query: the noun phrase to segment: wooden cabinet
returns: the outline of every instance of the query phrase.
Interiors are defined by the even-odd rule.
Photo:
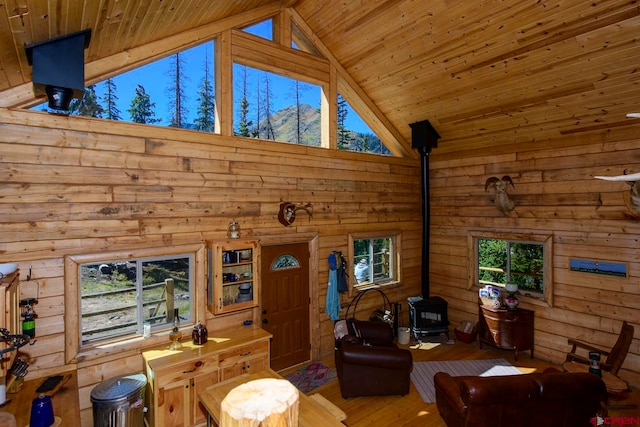
[[[8,330],[10,334],[21,334],[20,316],[19,309],[19,293],[18,289],[19,277],[19,270],[18,270],[0,279],[0,327]],[[6,377],[7,370],[11,367],[12,362],[16,355],[16,352],[9,352],[4,355],[5,360],[1,363],[2,367],[2,376]],[[7,347],[6,342],[1,343],[3,349]]]
[[[240,375],[247,373],[254,373],[269,368],[269,343],[265,341],[260,341],[236,349],[221,353],[219,359],[221,371],[221,381]]]
[[[520,308],[515,310],[510,310],[499,308],[498,309],[484,305],[479,305],[479,312],[478,333],[480,349],[484,343],[500,348],[512,350],[515,352],[515,358],[517,361],[518,351],[530,350],[531,354],[531,358],[533,358],[534,335],[534,312],[530,310]]]
[[[242,240],[238,239],[213,242],[208,242],[209,262],[208,303],[209,310],[215,314],[220,314],[249,308],[257,306],[259,301],[260,281],[259,269],[260,249],[259,240]]]
[[[145,351],[143,355],[148,382],[146,400],[149,410],[144,418],[147,426],[189,426],[205,424],[207,412],[199,405],[198,394],[208,387],[221,381],[241,374],[269,368],[269,341],[272,335],[258,327],[250,326],[210,333],[208,342],[200,347],[188,342],[183,343],[182,349],[173,351],[166,348]]]

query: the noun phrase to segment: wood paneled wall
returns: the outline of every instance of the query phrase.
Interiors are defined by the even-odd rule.
[[[401,301],[420,293],[420,161],[213,135],[204,133],[76,117],[54,116],[45,113],[0,109],[0,223],[0,262],[19,262],[23,282],[30,266],[39,286],[37,342],[25,350],[35,359],[30,371],[31,378],[48,374],[65,363],[64,286],[64,256],[70,254],[96,253],[196,243],[223,237],[232,218],[240,223],[244,237],[250,236],[275,242],[287,242],[299,236],[312,236],[317,242],[318,266],[314,266],[320,335],[313,338],[315,355],[324,356],[334,351],[333,324],[324,312],[328,274],[327,258],[332,249],[347,252],[347,234],[377,230],[402,230],[404,284],[389,291],[391,301]],[[143,370],[139,349],[78,363],[83,426],[91,423],[90,390],[105,378]],[[292,227],[284,227],[276,220],[280,202],[313,203],[314,218],[300,217]],[[209,316],[207,322],[211,331],[239,323],[247,315]],[[367,313],[383,302],[373,297],[364,299],[358,309]],[[24,282],[23,291],[32,292],[32,285]],[[343,294],[342,303],[345,308],[350,298]]]
[[[617,337],[623,320],[633,323],[636,329],[635,338],[619,376],[638,386],[640,381],[640,325],[638,311],[640,307],[640,270],[638,247],[640,223],[628,210],[624,201],[630,187],[626,184],[594,180],[593,175],[621,175],[625,169],[639,171],[640,156],[637,131],[630,127],[612,132],[578,134],[555,140],[469,150],[463,146],[442,141],[431,157],[431,290],[448,299],[453,326],[462,319],[477,320],[477,285],[468,290],[469,258],[467,235],[470,230],[485,230],[553,235],[553,307],[523,303],[524,307],[535,310],[535,356],[556,362],[563,361],[568,349],[567,338],[578,338],[610,349]],[[627,263],[629,278],[620,278],[569,271],[569,258],[589,259]],[[506,217],[493,205],[493,194],[484,190],[487,177],[511,175],[515,185],[509,192],[517,205]]]

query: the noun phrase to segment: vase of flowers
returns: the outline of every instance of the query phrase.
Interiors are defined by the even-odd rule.
[[[508,284],[504,286],[508,294],[505,298],[504,301],[508,309],[513,310],[517,309],[518,305],[519,305],[519,301],[516,295],[519,287],[515,284]]]

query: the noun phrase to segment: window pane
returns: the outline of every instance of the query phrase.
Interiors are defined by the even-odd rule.
[[[490,284],[499,285],[510,283],[517,284],[521,290],[529,292],[544,293],[543,270],[543,259],[544,247],[542,243],[520,242],[496,239],[479,238],[477,246],[478,254],[478,272],[479,284],[484,285]]]
[[[111,338],[141,335],[143,331],[143,321],[150,321],[152,328],[169,327],[173,321],[174,308],[179,309],[180,320],[190,322],[192,318],[191,283],[193,263],[191,254],[140,260],[114,261],[79,265],[81,299],[81,339],[83,344]]]
[[[142,282],[143,317],[153,325],[162,324],[171,324],[173,320],[173,309],[179,309],[180,321],[191,321],[189,280],[189,257],[180,258],[146,261],[141,264],[143,273]]]
[[[393,253],[393,238],[386,237],[384,238],[358,239],[353,241],[354,249],[354,257],[353,261],[354,265],[354,274],[357,284],[368,283],[374,283],[391,280],[394,276]]]
[[[489,239],[478,239],[478,275],[480,284],[507,284],[507,243],[505,240]]]
[[[510,261],[511,283],[517,284],[519,288],[534,292],[543,292],[543,246],[540,244],[524,243],[511,242],[510,247]]]
[[[244,27],[243,31],[272,41],[273,39],[272,31],[273,27],[273,22],[271,18],[267,20],[263,21],[248,27]]]
[[[264,139],[313,146],[321,146],[321,135],[320,131],[321,119],[320,109],[321,91],[319,86],[239,64],[234,64],[234,128],[236,135],[246,137]]]
[[[83,344],[91,340],[96,340],[135,333],[137,329],[136,273],[135,264],[124,262],[107,262],[98,264],[80,265],[81,289],[81,332]]]
[[[91,117],[169,127],[176,127],[213,133],[214,125],[214,41],[209,41],[110,78],[87,87],[82,100],[73,99],[68,114]],[[31,107],[32,110],[48,110],[48,102]]]
[[[372,153],[386,155],[391,155],[391,153],[378,137],[362,119],[342,96],[338,93],[337,132],[338,149],[350,151]]]

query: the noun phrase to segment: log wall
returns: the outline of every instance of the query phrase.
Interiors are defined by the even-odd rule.
[[[347,233],[402,229],[402,286],[388,290],[391,301],[402,301],[420,293],[420,160],[393,158],[130,124],[0,109],[0,205],[2,262],[20,262],[23,292],[31,285],[25,281],[29,266],[40,283],[36,343],[28,349],[35,361],[30,376],[44,376],[65,364],[64,285],[64,255],[199,243],[224,236],[228,222],[235,218],[242,226],[243,234],[274,242],[313,238],[318,264],[312,266],[319,323],[314,354],[320,357],[333,352],[333,324],[324,312],[328,274],[327,257],[332,250],[347,251]],[[471,229],[554,234],[554,307],[522,304],[536,311],[535,356],[559,363],[568,349],[567,338],[574,337],[611,347],[624,319],[636,324],[636,336],[620,375],[635,385],[640,384],[640,350],[637,311],[640,304],[639,267],[637,250],[640,225],[624,204],[628,185],[594,180],[591,176],[620,174],[624,169],[634,170],[640,155],[633,129],[573,136],[551,141],[472,150],[442,140],[430,157],[431,181],[431,293],[447,298],[452,327],[462,319],[477,319],[477,287],[468,288],[468,259],[467,234]],[[78,363],[71,368],[78,368],[83,425],[91,425],[90,390],[103,379],[142,370],[141,348]],[[574,272],[568,270],[569,258],[584,258],[628,263],[629,277],[624,279]],[[516,185],[510,192],[517,206],[508,216],[501,215],[484,189],[485,178],[509,174]],[[286,229],[276,219],[281,201],[314,204],[313,220],[301,219]],[[207,326],[213,331],[239,323],[241,317],[234,315],[215,317],[208,313]],[[364,316],[380,303],[375,294],[358,308]],[[344,308],[350,299],[342,296]],[[407,323],[406,303],[403,323]]]
[[[240,223],[244,237],[256,237],[274,243],[313,238],[319,264],[312,267],[317,298],[319,330],[312,339],[316,358],[334,352],[333,323],[324,312],[328,274],[327,256],[335,249],[347,253],[347,234],[377,230],[402,230],[402,285],[387,292],[392,301],[406,301],[407,296],[419,295],[421,210],[419,161],[222,136],[189,131],[34,112],[0,109],[0,222],[0,261],[20,263],[23,293],[33,292],[34,285],[25,281],[29,267],[39,284],[37,342],[24,350],[35,360],[30,368],[30,378],[42,377],[65,365],[64,255],[98,253],[198,243],[223,237],[232,218]],[[141,347],[91,360],[80,360],[70,368],[78,368],[83,426],[92,424],[90,391],[99,381],[119,375],[142,371]],[[301,217],[290,227],[283,227],[276,218],[282,201],[314,204],[314,218]],[[240,324],[247,314],[215,317],[208,313],[206,322],[210,331]],[[357,308],[366,314],[382,302],[372,297]],[[349,298],[343,294],[342,305],[346,308]]]
[[[556,362],[563,361],[569,348],[567,338],[577,338],[608,348],[616,341],[623,319],[633,323],[636,330],[632,345],[619,376],[637,386],[640,382],[640,327],[638,312],[640,305],[640,269],[638,249],[640,221],[624,204],[630,190],[626,183],[613,183],[594,179],[593,175],[621,175],[624,170],[637,171],[640,154],[636,130],[629,128],[611,132],[573,135],[543,142],[474,149],[465,149],[463,143],[442,141],[431,157],[431,290],[449,300],[449,315],[453,325],[464,319],[477,320],[477,285],[469,289],[469,252],[467,238],[469,231],[493,231],[546,234],[553,234],[553,307],[523,302],[522,307],[535,309],[535,356]],[[628,263],[628,278],[621,278],[569,271],[570,258]],[[506,217],[493,204],[493,195],[485,190],[485,182],[488,177],[510,175],[516,187],[508,190],[517,206]]]

